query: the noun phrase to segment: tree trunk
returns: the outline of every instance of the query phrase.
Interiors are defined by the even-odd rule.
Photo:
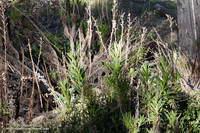
[[[189,62],[192,66],[192,73],[191,78],[192,82],[196,84],[197,82],[200,78],[200,0],[177,0],[177,6],[178,20],[179,36],[178,34],[179,40],[179,47],[182,53],[188,58]]]

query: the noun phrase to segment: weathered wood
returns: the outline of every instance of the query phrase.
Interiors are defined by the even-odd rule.
[[[177,0],[177,9],[178,17],[179,39],[179,46],[181,50],[188,58],[193,67],[193,70],[192,75],[193,79],[199,79],[200,77],[200,0]]]

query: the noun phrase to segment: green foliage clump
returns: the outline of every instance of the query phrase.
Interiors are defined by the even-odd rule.
[[[4,115],[2,116],[7,116],[8,114],[8,117],[11,113],[11,112],[8,107],[4,104],[0,104],[0,112]]]

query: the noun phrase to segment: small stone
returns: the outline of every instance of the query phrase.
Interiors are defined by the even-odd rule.
[[[42,115],[37,117],[33,119],[32,120],[32,124],[39,124],[43,122],[45,118],[45,117],[46,116]]]

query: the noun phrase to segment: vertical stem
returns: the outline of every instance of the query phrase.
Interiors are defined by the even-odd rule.
[[[139,91],[140,81],[139,81],[137,86],[136,89],[136,94],[137,92],[136,97],[136,103],[135,110],[136,110],[135,114],[135,118],[138,119],[140,114],[139,111],[140,104],[139,103]]]

